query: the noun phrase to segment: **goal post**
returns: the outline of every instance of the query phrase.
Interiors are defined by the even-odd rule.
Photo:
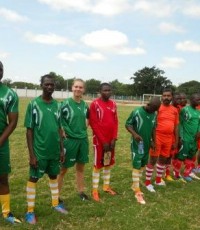
[[[143,94],[142,99],[142,103],[143,105],[149,102],[152,98],[157,97],[161,99],[161,96],[163,95],[153,94]]]

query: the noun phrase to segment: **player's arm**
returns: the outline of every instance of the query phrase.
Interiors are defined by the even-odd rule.
[[[60,161],[62,164],[65,160],[64,148],[63,143],[63,129],[61,128],[59,129],[60,141]]]
[[[178,145],[179,139],[179,127],[177,124],[174,128],[174,131],[175,141],[172,146],[172,149],[176,149]]]
[[[115,114],[114,115],[115,123],[113,135],[113,139],[111,140],[110,147],[111,152],[115,147],[116,141],[117,141],[118,131],[118,121],[117,108],[115,104]]]
[[[29,163],[31,167],[36,168],[37,166],[37,159],[34,153],[33,144],[33,129],[29,128],[27,128],[26,135],[27,143],[29,154]]]
[[[5,142],[15,129],[17,125],[18,119],[18,112],[15,113],[11,112],[9,113],[8,114],[8,125],[3,132],[0,137],[0,146]]]
[[[133,126],[133,125],[136,121],[134,114],[134,112],[132,112],[128,118],[125,124],[125,127],[129,133],[131,133],[132,136],[137,142],[142,141],[142,137],[136,132]]]

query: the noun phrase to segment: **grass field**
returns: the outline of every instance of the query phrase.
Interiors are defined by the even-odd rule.
[[[19,226],[13,226],[5,222],[0,217],[0,230],[9,229],[36,229],[40,230],[44,229],[55,230],[61,229],[86,230],[97,230],[95,229],[116,230],[121,229],[125,230],[129,229],[148,230],[179,230],[200,229],[200,220],[199,216],[200,212],[200,181],[194,181],[190,183],[184,184],[180,182],[168,182],[166,188],[156,188],[157,192],[153,194],[147,191],[144,186],[140,186],[145,195],[146,205],[141,205],[136,202],[131,187],[131,175],[130,146],[130,136],[124,127],[124,123],[133,108],[130,106],[118,106],[119,122],[119,138],[116,149],[116,164],[112,171],[112,176],[111,181],[113,188],[119,192],[119,195],[112,197],[104,193],[100,189],[100,195],[102,199],[102,203],[97,203],[92,201],[86,202],[81,201],[77,195],[74,180],[74,169],[71,169],[65,178],[65,182],[62,192],[62,196],[69,209],[69,214],[64,216],[52,210],[51,205],[50,191],[48,185],[48,179],[45,175],[38,183],[37,188],[36,205],[35,212],[38,218],[38,222],[35,226],[31,226],[24,222]],[[25,129],[23,125],[24,116],[26,107],[29,99],[20,99],[20,116],[18,126],[14,133],[10,139],[11,146],[12,172],[10,176],[11,202],[12,212],[18,217],[23,219],[26,211],[26,196],[25,189],[28,176],[28,154],[25,139]],[[86,167],[85,179],[86,191],[90,195],[91,189],[91,178],[93,157],[91,144],[90,162]],[[89,129],[89,137],[91,141],[91,132]],[[99,187],[102,188],[102,180]]]

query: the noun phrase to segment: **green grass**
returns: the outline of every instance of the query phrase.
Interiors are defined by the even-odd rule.
[[[200,221],[199,217],[200,209],[200,182],[194,181],[191,183],[183,184],[179,182],[175,182],[167,183],[167,188],[156,188],[157,192],[155,194],[149,193],[142,185],[141,188],[145,195],[146,205],[141,205],[136,202],[131,187],[131,170],[132,172],[130,157],[130,136],[124,127],[124,123],[132,109],[132,106],[118,106],[119,122],[119,138],[116,148],[116,165],[112,170],[111,181],[112,185],[120,194],[114,197],[104,193],[100,189],[100,195],[102,199],[102,203],[96,203],[92,201],[86,202],[80,201],[76,193],[76,189],[74,177],[74,169],[71,169],[65,178],[64,186],[62,192],[62,196],[69,209],[69,214],[65,216],[54,212],[51,208],[51,204],[50,191],[48,185],[48,179],[45,175],[37,184],[37,192],[35,213],[37,214],[38,222],[35,226],[31,226],[24,222],[19,226],[12,226],[0,218],[0,229],[49,229],[53,229],[94,230],[98,229],[113,230],[120,229],[157,230],[200,229]],[[26,107],[29,99],[20,99],[20,116],[18,126],[14,133],[10,139],[12,164],[12,172],[10,176],[11,202],[12,212],[18,217],[23,219],[26,211],[26,196],[25,189],[28,176],[28,155],[25,138],[25,129],[23,125],[24,116]],[[92,146],[90,144],[90,163],[86,165],[85,179],[86,191],[89,195],[91,190],[91,178],[93,157]],[[89,137],[91,141],[91,132],[89,129]],[[102,179],[100,182],[100,188],[102,188]]]

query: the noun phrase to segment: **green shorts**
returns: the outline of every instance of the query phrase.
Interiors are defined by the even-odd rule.
[[[183,141],[182,145],[179,151],[175,156],[175,158],[177,158],[183,161],[184,160],[187,158],[188,159],[193,159],[193,158],[195,155],[197,151],[197,142],[195,141],[187,142]]]
[[[30,169],[29,173],[30,177],[35,178],[41,178],[45,173],[51,176],[55,176],[59,174],[60,172],[60,160],[38,160],[38,164],[37,168],[30,167]]]
[[[9,174],[11,171],[10,158],[9,143],[7,140],[0,148],[0,175],[2,175]]]
[[[69,138],[65,138],[63,144],[64,142],[65,158],[65,162],[63,163],[63,167],[68,168],[72,167],[76,164],[74,163],[79,163],[84,164],[89,162],[89,145],[88,138],[78,139]]]
[[[136,149],[137,148],[133,148],[133,144],[131,142],[131,150],[132,166],[133,168],[138,169],[138,170],[147,165],[149,156],[149,153],[144,151],[144,153],[142,153],[144,154],[138,153],[138,148]]]

